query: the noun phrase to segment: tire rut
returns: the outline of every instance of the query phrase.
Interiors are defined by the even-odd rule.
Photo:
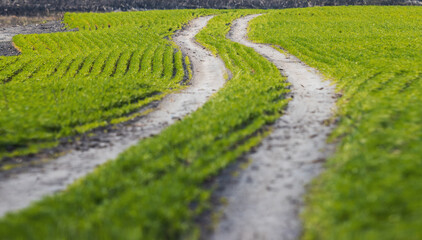
[[[135,144],[141,139],[157,134],[168,126],[202,106],[210,96],[223,86],[225,82],[224,75],[226,71],[223,61],[214,56],[203,47],[194,41],[194,36],[205,27],[212,16],[196,18],[190,22],[187,27],[177,33],[173,37],[174,42],[179,45],[184,55],[189,56],[193,69],[193,76],[190,86],[178,92],[167,95],[151,113],[132,122],[115,131],[101,135],[101,147],[95,143],[87,149],[75,149],[54,160],[19,170],[0,172],[0,216],[12,211],[26,207],[32,202],[40,199],[45,196],[65,189],[69,184],[91,172],[99,165],[110,159],[116,158],[119,154]]]
[[[250,15],[233,21],[231,30],[227,37],[231,40],[250,47],[275,64],[291,85],[290,97],[292,98],[285,113],[273,126],[273,131],[256,150],[243,157],[251,160],[251,164],[236,177],[232,178],[217,197],[227,199],[227,205],[219,207],[222,214],[221,218],[213,234],[207,238],[215,240],[221,239],[232,240],[271,240],[275,239],[291,240],[300,238],[302,228],[299,216],[300,212],[303,207],[303,197],[307,184],[323,170],[322,166],[324,161],[334,150],[333,144],[327,144],[327,137],[333,129],[334,125],[327,125],[328,120],[333,116],[336,101],[335,88],[329,81],[323,81],[317,71],[307,66],[292,56],[286,56],[268,45],[253,43],[247,40],[247,26],[250,20],[260,15]]]

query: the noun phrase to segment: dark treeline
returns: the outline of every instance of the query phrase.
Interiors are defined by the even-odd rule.
[[[121,10],[120,11],[150,9],[175,9],[198,8],[217,8],[221,9],[244,8],[260,8],[264,9],[273,8],[293,8],[298,7],[321,6],[350,5],[394,5],[419,4],[422,0],[0,0],[0,15],[43,15],[51,13],[69,11],[78,11],[85,12],[89,11],[102,12]]]

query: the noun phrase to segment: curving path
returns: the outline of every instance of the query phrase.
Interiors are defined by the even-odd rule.
[[[252,48],[275,64],[288,79],[291,84],[291,93],[292,98],[284,115],[273,126],[274,130],[253,153],[247,154],[246,159],[252,159],[250,166],[245,170],[224,189],[219,197],[227,198],[228,206],[221,207],[222,217],[214,233],[210,238],[216,240],[276,240],[284,240],[299,239],[301,232],[301,223],[298,215],[303,205],[302,200],[306,185],[321,172],[324,160],[333,151],[333,146],[326,143],[327,136],[332,130],[333,126],[324,124],[333,116],[335,105],[335,88],[327,81],[323,81],[317,71],[305,65],[293,56],[287,57],[268,45],[253,43],[247,40],[247,28],[248,22],[259,15],[250,15],[234,21],[227,38]]]
[[[180,46],[183,53],[189,55],[193,68],[193,78],[190,86],[179,92],[168,95],[161,101],[153,112],[127,125],[115,132],[101,136],[102,146],[92,146],[88,149],[80,150],[76,149],[55,160],[29,168],[24,171],[13,171],[0,173],[0,217],[8,212],[26,207],[33,201],[40,199],[44,196],[64,189],[68,185],[92,171],[97,166],[110,159],[115,159],[117,155],[136,143],[141,139],[158,133],[166,127],[202,106],[213,93],[223,86],[225,82],[224,75],[226,71],[223,62],[194,41],[194,37],[207,23],[212,17],[208,16],[193,20],[185,29],[178,32],[172,39]]]

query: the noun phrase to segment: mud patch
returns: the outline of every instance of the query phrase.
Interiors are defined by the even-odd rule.
[[[213,234],[204,237],[205,239],[250,240],[267,240],[278,239],[289,240],[298,239],[302,230],[299,214],[303,206],[303,196],[307,184],[322,171],[322,163],[333,151],[335,145],[327,144],[327,137],[335,126],[326,124],[333,115],[336,101],[335,88],[329,81],[323,81],[317,71],[307,66],[292,56],[287,57],[270,46],[263,44],[256,44],[247,40],[247,28],[248,22],[259,15],[250,15],[233,22],[231,30],[228,35],[229,39],[252,48],[270,61],[274,63],[291,84],[291,92],[288,97],[292,98],[288,105],[285,114],[274,124],[272,133],[256,148],[241,158],[250,160],[250,165],[243,170],[235,174],[231,172],[229,177],[222,177],[223,181],[216,182],[221,190],[216,192],[215,199],[225,199],[226,204],[220,204],[216,211],[220,213],[220,220]]]
[[[13,46],[12,42],[0,42],[0,56],[16,56],[20,54],[20,52]]]
[[[204,104],[210,96],[223,86],[225,82],[224,75],[226,71],[223,62],[194,41],[194,37],[207,23],[212,17],[202,17],[194,20],[183,30],[175,34],[173,38],[184,54],[189,56],[193,69],[193,78],[190,86],[176,93],[170,94],[155,106],[154,111],[129,123],[120,125],[122,128],[109,132],[103,133],[97,137],[91,137],[78,147],[52,161],[41,163],[22,169],[13,169],[12,171],[0,172],[0,217],[8,212],[26,207],[33,201],[39,200],[44,196],[64,189],[75,180],[84,176],[93,170],[99,165],[110,159],[116,158],[119,153],[138,143],[140,139],[157,134],[165,128],[194,111]]]

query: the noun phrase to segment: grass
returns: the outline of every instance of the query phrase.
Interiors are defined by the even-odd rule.
[[[13,40],[22,55],[14,57],[0,57],[0,158],[7,156],[14,156],[36,152],[43,147],[57,144],[57,140],[64,137],[82,133],[97,127],[107,125],[121,118],[126,118],[136,110],[152,101],[160,99],[168,93],[181,88],[184,78],[183,59],[182,54],[172,42],[167,39],[175,30],[179,29],[190,20],[202,14],[207,14],[208,10],[153,11],[101,14],[67,13],[64,17],[64,22],[71,28],[78,28],[79,32],[69,32],[46,34],[16,35]]]
[[[24,59],[28,62],[49,62],[43,56],[59,49],[66,51],[62,41],[73,41],[80,49],[107,49],[109,37],[116,43],[125,45],[129,33],[119,29],[140,27],[135,33],[163,44],[156,47],[145,45],[94,53],[68,58],[58,55],[53,68],[67,76],[52,84],[58,84],[76,73],[100,76],[115,74],[120,78],[135,72],[148,72],[150,79],[169,79],[171,71],[156,62],[170,63],[173,49],[165,38],[170,38],[173,30],[179,28],[181,23],[201,14],[218,14],[197,37],[198,41],[223,59],[234,77],[200,109],[156,136],[145,140],[72,185],[66,191],[47,197],[24,210],[9,214],[0,220],[0,236],[9,239],[198,239],[199,231],[194,221],[195,217],[209,207],[210,190],[204,189],[203,184],[261,140],[268,133],[264,126],[277,120],[288,100],[283,100],[286,84],[275,67],[251,49],[225,39],[231,23],[235,18],[264,10],[218,11],[152,11],[151,19],[135,18],[138,13],[72,14],[66,15],[67,25],[83,30],[79,34],[20,37],[15,39],[18,46],[30,57]],[[253,20],[249,30],[254,41],[278,45],[320,71],[335,82],[343,96],[339,101],[339,124],[332,137],[332,141],[339,141],[338,149],[333,157],[328,160],[325,173],[313,183],[307,198],[308,206],[304,212],[305,228],[303,239],[419,239],[422,235],[422,205],[419,200],[422,184],[422,97],[421,93],[422,85],[422,9],[418,7],[326,7],[303,9],[273,10]],[[27,65],[10,79],[8,71],[16,64],[25,61],[17,58],[1,58],[0,71],[8,80],[0,86],[26,85],[27,77],[48,72],[49,64]],[[183,21],[166,20],[160,17],[181,14]],[[140,64],[124,64],[129,59]],[[183,58],[172,56],[182,65]],[[87,62],[89,67],[80,66],[82,62]],[[113,105],[117,111],[123,106]]]
[[[295,9],[276,11],[253,20],[250,31],[251,38],[256,41],[278,45],[284,48],[335,81],[343,96],[338,102],[340,123],[331,139],[340,141],[335,155],[328,160],[325,173],[314,182],[307,197],[308,206],[303,216],[305,223],[304,239],[343,239],[420,239],[422,235],[422,204],[420,197],[422,185],[422,7],[325,7],[323,8]]]
[[[230,41],[225,38],[233,19],[257,11],[245,10],[243,11],[221,11],[197,37],[198,40],[222,58],[233,75],[232,79],[201,108],[181,121],[171,126],[158,135],[142,141],[119,156],[116,160],[108,162],[86,177],[73,184],[65,191],[46,198],[19,212],[9,214],[0,221],[0,236],[9,239],[192,239],[198,239],[199,231],[194,221],[195,217],[208,207],[210,190],[204,189],[203,182],[213,177],[222,169],[258,143],[267,133],[264,126],[275,121],[281,114],[288,101],[283,98],[287,85],[276,67],[251,49]]]

